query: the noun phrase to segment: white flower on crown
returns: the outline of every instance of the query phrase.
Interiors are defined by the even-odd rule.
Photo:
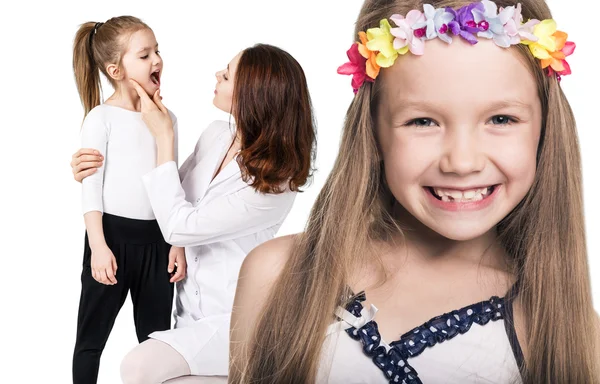
[[[431,4],[424,4],[423,8],[426,21],[418,27],[426,27],[426,39],[429,40],[438,37],[446,43],[452,43],[452,38],[447,34],[448,28],[448,23],[454,19],[454,15],[443,8],[439,8],[435,9]]]
[[[481,2],[484,6],[485,10],[484,14],[478,10],[473,10],[474,21],[479,24],[479,23],[484,21],[489,24],[487,30],[478,32],[477,36],[485,38],[492,39],[498,46],[506,48],[511,45],[511,39],[504,27],[507,22],[512,19],[515,11],[514,5],[503,9],[498,13],[497,5],[491,1],[487,0],[483,0]]]

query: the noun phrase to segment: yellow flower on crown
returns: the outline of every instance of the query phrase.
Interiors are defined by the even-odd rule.
[[[532,42],[525,41],[524,44],[529,45],[529,48],[534,57],[541,59],[551,59],[550,52],[555,52],[557,47],[553,35],[557,29],[556,22],[552,19],[546,19],[534,26],[533,34],[538,37],[538,41]]]
[[[376,59],[377,64],[381,67],[386,68],[392,66],[398,56],[398,52],[394,49],[393,44],[394,37],[391,33],[391,26],[386,18],[380,21],[380,28],[372,28],[368,29],[366,34],[368,41],[366,45],[369,50],[378,52]]]

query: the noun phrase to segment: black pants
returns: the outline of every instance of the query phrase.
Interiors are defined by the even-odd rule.
[[[100,358],[118,313],[130,289],[134,311],[134,319],[138,342],[145,341],[150,333],[160,330],[166,330],[170,328],[173,293],[173,284],[169,282],[170,276],[167,270],[170,245],[164,241],[156,220],[138,220],[125,218],[103,213],[103,228],[107,244],[115,256],[118,268],[116,276],[117,284],[111,286],[102,284],[93,279],[91,272],[91,251],[86,232],[82,274],[81,276],[82,288],[79,307],[77,331],[73,362],[73,380],[75,384],[92,384],[97,382]]]

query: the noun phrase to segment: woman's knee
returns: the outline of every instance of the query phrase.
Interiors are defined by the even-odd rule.
[[[148,369],[146,367],[147,362],[143,358],[143,354],[138,353],[138,346],[128,353],[121,362],[120,371],[122,380],[124,384],[147,384],[151,383],[151,378],[147,377],[148,373]]]
[[[174,349],[169,345],[161,341],[150,339],[138,345],[125,356],[121,364],[121,377],[124,384],[149,384],[162,383],[167,380],[177,377],[190,374],[189,366],[184,358]]]

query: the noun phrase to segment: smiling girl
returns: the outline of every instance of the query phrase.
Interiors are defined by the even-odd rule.
[[[73,383],[96,383],[100,358],[117,315],[129,291],[132,298],[136,331],[139,342],[146,340],[151,332],[170,329],[173,288],[172,282],[183,280],[186,266],[183,248],[172,247],[166,243],[160,231],[142,181],[142,176],[156,167],[156,142],[141,118],[139,96],[129,83],[130,79],[137,81],[145,92],[152,95],[159,89],[163,63],[153,31],[139,19],[130,16],[114,17],[104,23],[89,22],[82,25],[75,36],[73,62],[76,83],[86,115],[81,132],[81,146],[95,148],[105,162],[82,182],[83,211],[86,229],[77,331],[73,363]],[[115,90],[104,104],[100,104],[100,72],[106,77]],[[171,114],[174,132],[177,124],[175,116]],[[175,263],[178,271],[172,274]]]
[[[270,241],[252,250],[242,265],[231,322],[230,383],[522,383],[600,383],[598,318],[593,310],[584,231],[580,158],[574,116],[558,81],[571,72],[566,59],[576,46],[559,30],[543,0],[467,2],[463,1],[366,0],[356,23],[356,40],[348,51],[349,61],[338,72],[352,75],[355,95],[347,113],[337,162],[313,208],[305,233]]]

